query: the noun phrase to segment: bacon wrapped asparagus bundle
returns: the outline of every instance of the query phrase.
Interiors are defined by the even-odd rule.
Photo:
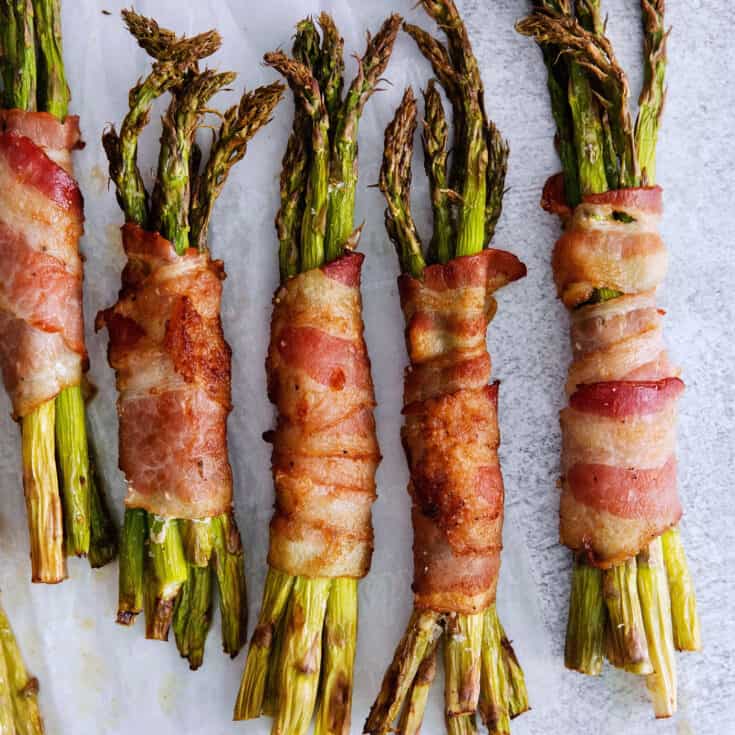
[[[128,483],[120,565],[118,622],[128,626],[145,609],[147,638],[166,640],[172,621],[178,648],[194,670],[201,664],[210,621],[214,579],[218,585],[225,652],[235,657],[245,642],[246,608],[243,548],[232,510],[232,476],[227,454],[226,420],[230,409],[230,349],[223,334],[219,312],[224,264],[211,258],[207,245],[207,229],[213,206],[233,164],[244,156],[248,140],[268,121],[285,88],[279,82],[243,95],[240,103],[224,113],[205,165],[194,138],[213,94],[234,81],[235,74],[198,69],[197,61],[217,51],[221,39],[215,31],[184,39],[131,11],[123,11],[124,21],[141,46],[154,58],[153,71],[130,92],[130,109],[118,133],[112,127],[102,138],[125,221],[121,234],[127,258],[118,303],[98,315],[97,328],[106,327],[109,334],[109,362],[117,372],[120,464]],[[172,99],[164,118],[157,178],[149,198],[137,165],[137,142],[155,98],[170,90]]]
[[[645,46],[645,78],[635,127],[628,112],[628,82],[604,33],[599,0],[545,0],[536,4],[534,13],[517,25],[520,32],[535,38],[543,50],[563,172],[548,180],[541,205],[560,216],[565,232],[555,245],[552,263],[558,294],[571,313],[573,359],[567,384],[569,405],[561,413],[563,442],[560,523],[561,539],[575,554],[565,657],[567,667],[589,674],[599,674],[604,656],[614,665],[646,676],[657,717],[668,717],[676,711],[676,674],[674,650],[699,650],[700,634],[693,587],[677,526],[682,513],[677,490],[675,446],[676,401],[685,387],[667,357],[662,334],[662,311],[656,308],[655,292],[666,272],[666,249],[657,229],[662,211],[662,189],[655,185],[655,146],[664,97],[666,42],[663,0],[641,0]]]
[[[69,94],[62,60],[59,0],[1,0],[0,5],[0,68],[3,80],[3,99],[0,111],[0,368],[22,436],[23,478],[28,518],[33,582],[58,583],[67,577],[66,555],[87,556],[93,567],[103,566],[116,555],[116,535],[90,460],[82,383],[88,365],[82,311],[82,261],[78,247],[83,228],[83,202],[73,171],[71,152],[81,146],[78,116],[68,115]]]
[[[525,276],[525,267],[512,253],[488,248],[501,210],[508,148],[484,110],[483,87],[466,29],[452,0],[424,0],[423,7],[447,34],[447,46],[417,26],[404,26],[426,56],[453,106],[455,137],[450,171],[447,167],[447,123],[439,91],[432,80],[424,92],[425,112],[423,131],[424,161],[430,184],[434,216],[433,238],[425,255],[410,210],[411,163],[417,108],[410,87],[387,130],[380,186],[387,200],[386,227],[398,253],[402,273],[398,279],[410,364],[405,373],[402,439],[409,466],[414,536],[414,611],[365,725],[365,733],[385,733],[397,731],[406,735],[419,732],[428,694],[434,676],[439,642],[443,641],[445,670],[445,714],[447,731],[457,735],[476,732],[477,711],[491,733],[509,733],[511,719],[528,709],[524,676],[494,607],[502,541],[504,489],[497,451],[500,440],[497,415],[498,381],[488,385],[491,368],[485,333],[497,306],[492,294],[503,285]]]
[[[321,35],[310,18],[298,24],[291,58],[280,52],[266,54],[265,61],[284,75],[297,98],[293,129],[284,155],[281,182],[281,206],[276,218],[281,283],[275,294],[267,365],[269,396],[277,409],[276,429],[269,434],[277,506],[270,527],[269,565],[259,619],[252,638],[234,714],[236,720],[256,718],[264,713],[274,717],[272,733],[299,735],[307,731],[316,709],[315,733],[347,735],[350,731],[353,669],[357,632],[358,582],[369,570],[373,545],[371,507],[375,497],[375,472],[380,458],[373,415],[374,397],[361,313],[360,275],[363,256],[355,252],[361,229],[354,226],[358,121],[388,62],[401,20],[396,14],[388,18],[358,60],[358,73],[343,98],[343,42],[330,15],[320,14]]]

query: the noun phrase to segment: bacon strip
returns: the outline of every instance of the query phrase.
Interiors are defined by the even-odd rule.
[[[485,341],[486,329],[497,307],[492,293],[502,286],[525,275],[525,267],[515,256],[500,250],[485,250],[481,254],[456,258],[446,264],[426,267],[422,281],[402,274],[398,282],[406,325],[406,337],[411,366],[405,372],[403,442],[411,474],[409,489],[413,502],[414,548],[414,590],[416,607],[470,614],[480,612],[494,601],[500,560],[504,491],[497,450],[500,441],[497,417],[498,382],[488,385],[491,364]]]
[[[230,510],[232,499],[232,476],[227,454],[226,421],[230,408],[230,374],[231,352],[223,334],[220,318],[221,283],[225,276],[222,263],[192,249],[179,257],[171,243],[157,233],[147,232],[132,223],[122,227],[123,245],[128,258],[118,303],[97,315],[96,328],[107,327],[109,335],[108,362],[116,370],[119,422],[119,464],[128,481],[126,505],[163,516],[190,519],[211,517]]]
[[[6,389],[11,398],[14,416],[19,419],[54,397],[64,388],[79,384],[86,366],[82,306],[82,264],[77,244],[83,232],[83,204],[81,194],[72,172],[71,150],[79,145],[78,118],[70,116],[61,124],[51,114],[3,109],[0,113],[0,364]]]
[[[604,569],[635,555],[654,538],[679,521],[682,512],[677,491],[675,450],[676,428],[676,404],[684,386],[667,355],[662,334],[662,311],[655,307],[655,289],[665,275],[665,249],[656,229],[662,210],[662,191],[657,187],[622,190],[587,196],[573,212],[564,204],[559,179],[553,177],[545,188],[542,206],[560,215],[567,227],[554,248],[553,264],[558,293],[571,310],[571,337],[573,358],[566,387],[570,404],[560,414],[563,439],[560,526],[561,541],[575,551],[586,551],[590,561]],[[625,292],[622,296],[596,304],[580,305],[590,298],[594,289],[603,287]]]
[[[278,410],[276,430],[268,435],[273,444],[272,467],[276,496],[275,512],[270,527],[269,564],[285,573],[315,577],[363,577],[369,569],[373,546],[371,507],[376,497],[375,474],[380,458],[373,415],[375,402],[361,314],[360,277],[363,255],[350,252],[330,264],[292,277],[276,291],[271,326],[271,337],[266,366],[270,398]]]

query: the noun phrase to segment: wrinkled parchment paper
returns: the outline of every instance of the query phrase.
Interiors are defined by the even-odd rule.
[[[659,149],[659,179],[666,188],[665,234],[671,253],[671,271],[662,300],[668,309],[667,336],[689,387],[682,402],[680,444],[682,496],[688,510],[683,533],[698,590],[706,650],[702,656],[679,656],[680,713],[676,721],[655,724],[642,681],[607,668],[602,680],[590,680],[563,670],[562,655],[569,582],[570,555],[557,543],[558,412],[568,357],[566,315],[553,296],[548,255],[559,225],[537,207],[542,181],[557,169],[543,67],[534,44],[514,34],[513,23],[526,8],[525,0],[460,1],[481,66],[490,114],[511,142],[509,188],[494,246],[515,251],[529,266],[528,278],[503,290],[489,336],[495,376],[500,379],[501,454],[506,483],[506,521],[498,607],[526,673],[533,710],[513,723],[513,733],[731,733],[734,679],[726,667],[734,652],[733,585],[725,565],[734,566],[732,486],[725,478],[734,465],[732,369],[735,315],[731,293],[733,272],[731,183],[735,160],[732,141],[732,53],[723,24],[730,11],[726,1],[671,3],[670,94]],[[130,630],[116,626],[117,564],[93,573],[84,560],[70,560],[70,579],[58,587],[31,586],[18,436],[4,393],[0,404],[0,481],[4,500],[0,514],[0,587],[30,668],[40,679],[42,708],[50,735],[268,733],[269,720],[234,724],[230,719],[245,656],[232,662],[221,653],[218,614],[209,638],[203,668],[191,674],[173,644],[145,641],[143,620]],[[360,128],[360,181],[356,220],[365,222],[364,315],[378,401],[377,420],[383,459],[378,476],[380,495],[374,510],[376,549],[371,573],[360,587],[360,629],[352,732],[358,733],[407,619],[411,603],[411,535],[405,465],[399,437],[404,348],[396,285],[397,261],[383,230],[383,200],[375,188],[385,127],[407,83],[418,93],[431,73],[405,34],[399,37],[382,92],[369,101]],[[234,354],[234,409],[229,422],[230,453],[235,475],[237,516],[246,549],[252,626],[260,604],[272,497],[268,446],[260,439],[274,417],[265,392],[264,358],[277,268],[273,217],[278,204],[277,177],[293,108],[289,96],[234,170],[215,209],[210,240],[214,255],[226,261],[223,323]],[[87,145],[74,159],[86,204],[86,232],[81,246],[86,257],[85,304],[91,375],[100,392],[89,411],[116,519],[121,520],[124,483],[118,469],[114,378],[105,360],[106,336],[92,333],[93,314],[115,301],[123,260],[118,229],[122,219],[108,183],[100,136],[105,125],[123,119],[129,89],[148,68],[148,60],[121,25],[119,0],[63,0],[64,52],[73,98]],[[195,3],[147,0],[135,8],[188,35],[217,26],[225,43],[209,64],[240,72],[234,91],[215,99],[221,109],[243,90],[277,78],[260,63],[264,51],[289,46],[295,21],[322,8],[333,13],[350,53],[364,50],[364,34],[393,10],[426,27],[427,19],[411,0],[200,0]],[[633,98],[638,90],[638,8],[634,0],[609,0],[610,28],[619,55],[631,71]],[[430,231],[427,189],[419,158],[415,159],[415,215],[424,236]],[[141,145],[141,168],[149,178],[155,166],[154,150],[160,130],[160,105]],[[441,675],[434,686],[424,728],[426,734],[443,733]]]

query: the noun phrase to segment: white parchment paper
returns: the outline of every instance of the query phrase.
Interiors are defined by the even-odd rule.
[[[501,379],[502,458],[507,490],[505,544],[497,605],[526,673],[533,710],[513,723],[513,733],[733,733],[733,584],[735,511],[729,474],[734,464],[732,367],[735,339],[733,228],[733,51],[726,0],[670,2],[669,20],[675,28],[670,45],[669,100],[659,146],[659,179],[666,189],[665,235],[671,252],[670,274],[661,299],[668,310],[667,337],[689,387],[681,404],[680,455],[681,490],[687,513],[683,534],[700,601],[705,652],[679,657],[680,714],[672,721],[655,723],[642,680],[609,669],[596,681],[566,671],[561,663],[571,560],[557,540],[558,413],[568,358],[566,313],[554,297],[548,256],[559,225],[537,207],[543,180],[557,168],[543,66],[534,44],[514,34],[513,23],[527,8],[524,0],[461,1],[487,90],[488,109],[511,144],[509,190],[495,245],[516,252],[529,266],[528,278],[501,291],[499,312],[488,333],[496,377]],[[31,586],[17,427],[7,417],[0,422],[0,586],[29,666],[41,681],[41,703],[50,735],[266,733],[270,722],[232,723],[230,719],[245,655],[232,662],[220,652],[219,621],[213,625],[202,670],[191,674],[173,645],[145,641],[142,619],[132,630],[116,626],[117,565],[92,573],[85,561],[70,561],[70,580],[57,587]],[[399,440],[404,345],[395,279],[398,263],[382,229],[383,200],[375,188],[385,127],[407,83],[418,93],[431,73],[406,35],[399,37],[383,91],[369,102],[360,127],[360,181],[356,220],[365,222],[364,315],[378,401],[377,420],[383,459],[378,476],[380,497],[375,506],[376,549],[372,570],[360,588],[360,625],[353,727],[357,734],[407,620],[411,602],[411,540],[405,466]],[[278,204],[277,177],[292,114],[288,98],[233,172],[216,207],[210,240],[214,254],[226,261],[223,321],[234,355],[234,409],[229,422],[230,453],[236,480],[237,516],[247,552],[251,623],[260,605],[272,498],[268,448],[260,436],[272,423],[263,367],[273,291],[277,281],[276,244],[272,222]],[[118,229],[122,218],[108,184],[100,137],[105,124],[123,119],[129,89],[148,68],[148,60],[121,25],[119,0],[63,0],[64,53],[74,101],[88,146],[74,158],[86,205],[86,232],[82,244],[86,259],[85,303],[92,378],[101,390],[90,411],[115,516],[121,520],[124,483],[118,469],[114,379],[105,358],[106,336],[92,333],[93,314],[115,301],[123,260]],[[240,72],[235,91],[216,98],[222,108],[240,91],[277,78],[259,63],[265,51],[289,44],[296,20],[325,8],[333,13],[350,53],[364,50],[364,34],[394,10],[425,26],[428,20],[409,0],[197,0],[145,0],[135,8],[188,35],[217,26],[225,44],[209,64]],[[639,15],[635,0],[607,0],[610,30],[636,96],[639,83]],[[428,198],[421,165],[417,158],[414,206],[421,231],[429,232]],[[423,732],[444,733],[440,677],[433,690]],[[141,164],[146,176],[154,170],[159,108],[141,147]],[[0,414],[9,416],[9,405],[3,393]]]

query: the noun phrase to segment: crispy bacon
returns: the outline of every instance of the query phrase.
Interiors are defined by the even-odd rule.
[[[375,402],[361,314],[360,277],[363,255],[350,252],[330,264],[292,277],[275,294],[267,365],[269,395],[278,412],[276,430],[268,434],[273,443],[272,466],[277,502],[270,528],[269,564],[292,575],[362,578],[369,568],[373,545],[371,507],[375,497],[375,472],[380,458],[373,415]]]
[[[81,194],[72,174],[71,151],[79,142],[78,119],[70,116],[63,124],[47,113],[0,110],[0,359],[5,387],[11,397],[14,415],[20,419],[67,387],[79,384],[86,362],[82,308],[82,264],[77,244],[83,231],[83,206]]]
[[[562,542],[576,551],[586,551],[591,562],[605,568],[635,555],[654,538],[678,521],[682,513],[677,491],[675,450],[676,403],[685,386],[667,356],[662,333],[662,311],[655,307],[655,289],[665,274],[665,249],[656,229],[662,210],[662,190],[658,187],[621,190],[586,196],[574,212],[564,208],[563,191],[555,178],[545,189],[542,206],[561,215],[567,229],[554,247],[553,268],[559,295],[572,310],[571,338],[573,355],[567,385],[570,405],[560,413],[563,439],[560,529]],[[594,304],[584,304],[599,287],[625,292],[622,296]]]
[[[120,465],[128,481],[127,507],[137,507],[162,516],[193,519],[215,516],[230,509],[232,498],[232,477],[227,455],[226,422],[230,407],[230,348],[225,341],[220,320],[221,282],[224,276],[222,263],[192,249],[179,257],[171,243],[157,233],[147,232],[132,223],[123,226],[123,244],[128,258],[118,303],[97,315],[96,328],[107,327],[109,335],[108,361],[116,371],[118,394]]]
[[[490,359],[486,346],[486,329],[497,308],[492,293],[506,283],[525,276],[525,266],[508,252],[487,249],[478,255],[459,257],[444,265],[428,266],[421,281],[406,274],[399,276],[399,287],[406,325],[406,339],[411,364],[405,372],[403,442],[411,474],[409,489],[413,502],[414,548],[414,590],[416,607],[471,614],[483,610],[494,601],[501,547],[504,491],[497,450],[500,441],[497,417],[498,382],[489,385]]]

